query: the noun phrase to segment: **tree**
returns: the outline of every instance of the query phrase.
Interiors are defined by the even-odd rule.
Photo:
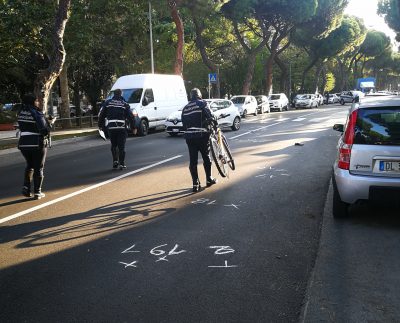
[[[265,87],[266,93],[269,94],[272,88],[273,72],[273,65],[276,55],[279,55],[287,46],[288,38],[295,28],[306,22],[315,14],[317,6],[317,0],[288,1],[272,0],[267,1],[255,0],[253,1],[246,1],[247,5],[251,7],[253,15],[257,20],[260,27],[265,33],[270,35],[267,44],[270,54],[266,62],[265,67],[266,78]],[[240,0],[230,0],[237,6],[236,9],[240,9],[243,4]]]
[[[397,41],[400,41],[400,5],[399,0],[379,0],[378,5],[378,14],[382,16],[384,16],[385,21],[390,28],[397,32],[397,38],[396,36]]]
[[[367,60],[378,56],[381,54],[391,46],[391,42],[389,37],[385,35],[385,33],[379,31],[373,30],[369,30],[366,35],[365,39],[352,59],[353,65],[354,63],[354,68],[353,72],[354,74],[354,78],[361,77],[363,76],[364,67]],[[361,70],[362,71],[358,72],[358,64],[361,60],[362,63]]]
[[[47,69],[40,72],[34,83],[34,93],[39,99],[40,105],[44,112],[46,111],[49,95],[54,82],[55,82],[61,71],[64,63],[66,54],[63,42],[64,33],[66,24],[69,18],[70,12],[71,0],[60,0],[59,3],[55,21],[54,30],[52,36],[52,41],[53,49],[49,59],[49,65]]]
[[[178,75],[182,75],[183,71],[183,59],[184,37],[184,29],[183,22],[180,15],[178,10],[178,6],[182,3],[182,1],[174,0],[167,0],[171,13],[172,18],[176,26],[177,37],[178,37],[176,52],[174,69],[174,73]]]

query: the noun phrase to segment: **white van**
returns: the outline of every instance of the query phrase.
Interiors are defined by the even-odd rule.
[[[188,102],[187,95],[182,77],[177,75],[145,74],[137,74],[123,76],[117,79],[110,92],[109,97],[112,97],[114,89],[122,89],[124,99],[129,103],[132,113],[137,114],[140,119],[139,135],[146,136],[150,128],[165,127],[164,122],[171,113],[185,106]]]

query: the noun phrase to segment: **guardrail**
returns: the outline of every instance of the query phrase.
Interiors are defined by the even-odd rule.
[[[66,129],[66,127],[69,129],[79,128],[96,127],[97,127],[98,120],[98,116],[90,115],[87,116],[79,116],[68,118],[62,118],[56,119],[54,126],[55,131],[56,130],[61,129]]]

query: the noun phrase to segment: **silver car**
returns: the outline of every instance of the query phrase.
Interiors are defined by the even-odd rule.
[[[391,206],[398,202],[400,195],[400,99],[392,98],[380,98],[366,99],[362,103],[353,105],[349,112],[346,125],[334,124],[334,129],[343,132],[338,144],[338,155],[333,168],[333,217],[344,217],[348,215],[348,208],[350,204],[365,200]]]

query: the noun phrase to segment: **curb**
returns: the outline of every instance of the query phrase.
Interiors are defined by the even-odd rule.
[[[329,230],[328,226],[329,224],[328,217],[332,215],[332,205],[333,187],[332,178],[330,181],[323,212],[323,216],[321,228],[321,232],[317,254],[315,262],[307,288],[305,300],[299,320],[300,323],[313,322],[329,322],[332,320],[324,316],[323,310],[325,309],[320,297],[322,286],[318,283],[321,271],[323,270],[323,266],[321,256],[326,247],[326,239],[328,239],[327,231]]]
[[[59,140],[54,140],[53,138],[52,145],[53,147],[62,144],[73,142],[78,142],[92,139],[96,138],[100,138],[98,134],[90,134],[90,135],[75,137],[68,138]],[[17,152],[19,152],[19,149],[15,147],[16,148],[12,148],[0,150],[0,156],[9,154]]]

